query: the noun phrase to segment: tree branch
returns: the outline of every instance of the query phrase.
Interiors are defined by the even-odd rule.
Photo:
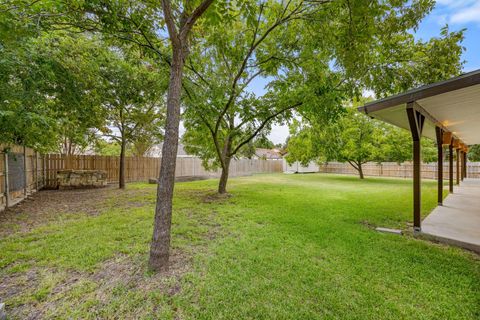
[[[241,65],[234,78],[230,91],[230,95],[228,100],[220,115],[217,120],[215,128],[215,133],[219,130],[221,119],[230,107],[237,95],[236,91],[238,82],[240,79],[247,65],[248,61],[256,49],[268,36],[272,32],[279,26],[288,21],[296,14],[301,11],[300,9],[303,3],[302,2],[286,16],[285,15],[288,8],[290,4],[290,0],[285,7],[281,15],[273,25],[272,25],[257,39],[258,32],[259,26],[259,22],[255,29],[253,39],[249,49],[246,55],[243,60]],[[260,9],[259,20],[262,13],[263,7],[262,5]]]
[[[229,155],[229,156],[233,156],[234,155],[239,151],[239,149],[252,140],[270,121],[279,115],[288,110],[296,108],[302,105],[303,103],[304,102],[299,102],[297,103],[289,106],[283,109],[278,111],[264,119],[260,126],[246,139],[237,146]],[[237,125],[236,129],[239,128]]]
[[[355,162],[351,160],[347,160],[347,161],[355,170],[359,171],[358,165],[357,167],[355,163]]]
[[[185,24],[182,27],[180,33],[180,37],[181,41],[185,41],[187,38],[190,31],[195,23],[203,14],[209,7],[212,4],[214,0],[204,0],[193,12],[186,20]],[[170,2],[169,0],[162,0],[162,3],[165,2],[171,3]]]
[[[180,42],[179,35],[177,29],[175,25],[175,20],[173,14],[170,0],[162,0],[161,2],[164,15],[165,22],[167,26],[168,34],[169,32],[171,42],[174,47],[179,48],[181,44]]]

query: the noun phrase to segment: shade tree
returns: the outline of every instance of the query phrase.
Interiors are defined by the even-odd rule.
[[[470,146],[470,150],[468,152],[468,157],[469,161],[480,161],[480,145],[478,144]]]
[[[371,119],[365,115],[357,112],[355,108],[350,106],[345,109],[341,117],[328,125],[318,126],[307,125],[303,127],[298,127],[297,132],[294,131],[287,147],[288,153],[286,158],[289,163],[296,161],[300,161],[304,166],[311,161],[324,162],[337,161],[349,163],[359,174],[360,179],[364,179],[363,166],[365,163],[379,159],[383,153],[384,139],[386,128],[379,122]]]
[[[217,191],[222,194],[226,192],[230,163],[233,158],[249,152],[250,143],[259,135],[268,133],[273,123],[282,123],[291,116],[292,110],[301,105],[302,101],[286,98],[293,90],[282,91],[273,89],[273,77],[279,76],[282,67],[286,68],[294,63],[296,50],[293,37],[293,22],[307,12],[314,10],[314,6],[310,5],[303,1],[290,1],[286,2],[270,1],[249,1],[250,10],[239,11],[234,18],[224,23],[221,28],[213,26],[205,30],[203,41],[198,44],[201,50],[195,50],[186,63],[186,67],[191,75],[189,83],[192,94],[185,100],[186,108],[184,116],[186,131],[183,140],[188,151],[201,157],[206,168],[220,167],[222,171]],[[248,85],[258,78],[272,77],[270,85],[272,89],[262,96],[258,96],[248,91]]]
[[[203,24],[217,24],[224,18],[236,14],[229,8],[233,5],[237,8],[242,6],[242,1],[217,1],[212,10],[208,10],[214,0],[183,0],[141,1],[122,0],[118,1],[79,0],[37,1],[27,3],[23,0],[11,0],[22,8],[22,12],[33,12],[44,9],[46,11],[36,23],[49,30],[72,30],[76,32],[101,33],[106,40],[118,42],[118,45],[135,44],[143,53],[153,58],[158,67],[167,63],[170,73],[170,79],[166,97],[165,139],[162,152],[163,158],[159,175],[159,186],[157,192],[157,202],[149,265],[152,270],[160,271],[168,268],[173,191],[180,116],[180,104],[183,92],[182,83],[184,76],[184,63],[190,52],[190,45],[199,34]]]
[[[98,64],[104,54],[103,46],[98,39],[88,38],[82,35],[62,33],[40,33],[30,37],[25,37],[22,43],[4,42],[0,48],[0,122],[4,131],[0,139],[7,144],[19,144],[34,148],[40,151],[52,151],[68,153],[84,148],[91,142],[93,128],[101,126],[103,119],[98,102]]]
[[[221,29],[215,26],[205,28],[203,41],[196,43],[198,47],[186,62],[192,94],[188,95],[184,117],[187,130],[183,138],[188,150],[202,158],[204,165],[210,168],[220,167],[222,171],[218,187],[218,193],[226,193],[230,160],[243,154],[253,139],[260,134],[266,135],[274,123],[284,124],[291,119],[295,109],[300,116],[321,123],[333,123],[340,113],[342,103],[357,97],[367,88],[381,95],[414,85],[428,77],[429,80],[458,73],[461,32],[451,33],[445,28],[442,32],[442,37],[425,42],[415,40],[410,30],[416,28],[421,20],[431,9],[433,4],[429,1],[388,1],[380,3],[375,2],[327,1],[261,1],[250,11],[240,12],[235,18],[225,22]],[[266,84],[265,93],[257,96],[249,90],[249,85],[259,79]],[[437,64],[437,56],[445,65]],[[421,73],[418,80],[412,74]],[[353,164],[361,170],[361,164]]]
[[[125,159],[128,145],[143,142],[157,143],[161,141],[163,134],[165,111],[164,99],[167,86],[167,80],[166,73],[162,73],[155,69],[148,61],[130,60],[122,53],[112,52],[101,69],[102,85],[103,92],[101,104],[106,116],[106,124],[101,130],[102,134],[118,144],[120,161],[119,170],[119,188],[125,188]]]
[[[291,134],[287,147],[288,152],[285,158],[289,164],[298,161],[305,166],[312,161],[319,163],[325,163],[336,161],[349,163],[358,173],[360,179],[364,179],[363,165],[368,162],[394,162],[401,163],[412,160],[412,143],[410,132],[371,118],[364,114],[357,111],[355,106],[347,106],[338,121],[320,125],[308,121],[300,122],[296,121],[290,128]],[[424,148],[423,157],[424,162],[436,162],[436,147],[434,141],[429,139],[423,139],[422,148]]]

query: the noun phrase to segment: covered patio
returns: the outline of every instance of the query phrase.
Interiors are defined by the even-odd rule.
[[[480,253],[480,179],[466,179],[458,186],[454,187],[454,193],[450,194],[444,201],[442,206],[437,206],[424,220],[422,224],[422,233],[432,236],[438,240],[470,249]]]
[[[461,246],[475,251],[480,252],[480,181],[473,179],[468,179],[466,169],[469,145],[480,144],[480,69],[451,79],[416,88],[403,93],[368,103],[358,110],[370,116],[410,131],[413,142],[413,212],[414,232],[428,235],[434,237],[438,240]],[[438,188],[438,207],[421,223],[421,140],[423,136],[436,141],[438,154],[438,170],[437,174]],[[448,188],[450,193],[444,201],[443,197],[444,181],[443,170],[445,150],[448,156]]]

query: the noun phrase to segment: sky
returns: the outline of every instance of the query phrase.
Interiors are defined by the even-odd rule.
[[[442,27],[448,24],[450,31],[456,31],[466,28],[465,38],[462,44],[465,48],[462,58],[466,62],[463,66],[463,71],[467,72],[480,69],[480,0],[437,0],[437,4],[433,10],[422,22],[414,37],[418,39],[426,40],[440,35],[440,31]],[[268,138],[275,143],[283,143],[289,134],[287,126],[274,126]],[[250,84],[250,90],[257,94],[263,94],[266,82],[265,79],[260,79]]]

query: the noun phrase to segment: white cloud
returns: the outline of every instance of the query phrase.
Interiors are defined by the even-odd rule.
[[[464,8],[460,10],[451,16],[450,21],[453,24],[463,24],[472,22],[476,23],[480,23],[480,3],[475,4],[477,5],[473,5],[469,7]]]
[[[444,25],[446,23],[454,25],[463,25],[469,23],[480,23],[480,0],[437,0],[437,4],[436,8],[442,13],[440,14],[436,14],[434,18],[435,18],[440,25]]]
[[[437,0],[436,2],[438,6],[439,5],[445,6],[451,8],[462,8],[471,6],[478,2],[478,0]]]

